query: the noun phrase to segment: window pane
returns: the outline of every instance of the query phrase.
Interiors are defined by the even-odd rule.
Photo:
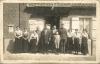
[[[70,28],[70,19],[66,17],[64,17],[59,21],[62,23],[63,23],[65,28],[68,29]]]
[[[39,27],[41,31],[42,29],[43,31],[44,25],[44,20],[43,19],[35,18],[37,19],[32,20],[34,19],[30,20],[29,19],[29,23],[30,31],[38,29],[36,28]]]
[[[77,17],[73,17],[72,20],[72,29],[80,29],[79,24],[80,26],[79,22],[79,18]]]
[[[97,21],[93,20],[93,29],[96,29],[96,25],[98,24],[94,23]]]
[[[80,18],[80,30],[83,31],[81,30],[86,29],[89,34],[90,25],[91,19],[91,18]]]
[[[84,21],[84,27],[87,31],[89,34],[90,30],[89,32],[90,27],[89,26],[90,24],[88,23],[92,20],[89,18],[85,18]]]
[[[80,23],[80,32],[82,32],[84,25],[84,19],[82,18],[79,19]]]
[[[93,39],[96,39],[96,30],[94,30],[96,29],[92,30],[92,35]]]

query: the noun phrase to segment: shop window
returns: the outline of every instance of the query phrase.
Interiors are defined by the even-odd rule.
[[[79,24],[80,26],[79,19],[78,17],[73,17],[72,20],[72,31],[74,32],[75,29],[80,29],[80,27]]]
[[[60,24],[63,23],[64,24],[64,26],[66,29],[71,29],[73,33],[75,31],[75,29],[78,29],[80,33],[81,32],[82,33],[83,29],[86,29],[89,36],[89,38],[92,38],[92,36],[95,37],[95,34],[93,34],[95,32],[95,26],[94,29],[92,29],[92,24],[95,24],[95,23],[92,23],[92,17],[72,17],[73,18],[63,17],[63,18],[61,18],[60,22],[61,22]],[[92,31],[94,31],[92,32]],[[93,34],[93,35],[92,34]]]
[[[92,19],[93,23],[92,28],[92,35],[93,39],[96,39],[96,26],[97,26],[96,22],[96,18],[94,16]]]
[[[34,18],[34,19],[29,20],[29,25],[30,31],[38,29],[36,28],[39,27],[41,31],[43,30],[45,21],[42,19],[38,18]]]
[[[82,17],[84,18],[79,18],[80,24],[80,31],[82,32],[83,29],[86,29],[90,39],[92,36],[92,18],[86,18]]]
[[[91,18],[79,18],[81,29],[86,29],[88,32],[89,33],[90,24]]]
[[[64,17],[62,19],[61,17],[60,23],[61,21],[60,26],[63,22],[65,28],[68,30],[69,28],[70,30],[70,18]]]

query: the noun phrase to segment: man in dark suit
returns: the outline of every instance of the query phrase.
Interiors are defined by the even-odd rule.
[[[65,47],[67,39],[67,31],[64,27],[64,24],[61,24],[61,29],[60,27],[59,32],[61,39],[60,44],[60,48],[61,52],[65,53]]]
[[[50,40],[51,38],[51,30],[47,28],[47,25],[42,32],[41,35],[41,37],[42,49],[43,52],[48,52]]]

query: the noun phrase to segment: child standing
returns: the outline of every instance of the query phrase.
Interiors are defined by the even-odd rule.
[[[57,31],[54,36],[54,40],[56,51],[59,51],[59,47],[60,41],[60,36],[58,32],[59,31]]]

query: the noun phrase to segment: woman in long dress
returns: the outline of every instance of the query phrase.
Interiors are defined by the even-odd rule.
[[[15,53],[19,53],[22,52],[23,49],[22,44],[23,46],[22,41],[22,32],[19,27],[16,27],[15,36],[15,41],[14,48],[15,50],[14,51]]]
[[[29,44],[28,37],[29,34],[27,30],[25,29],[24,28],[23,37],[23,42],[22,40],[23,44],[23,52],[28,52],[29,48]]]
[[[83,30],[82,37],[81,49],[81,53],[85,55],[88,54],[88,35],[86,31],[87,30]]]
[[[75,54],[79,54],[77,53],[80,52],[80,42],[79,44],[80,40],[80,32],[79,34],[78,29],[75,29],[74,38],[74,50]]]
[[[67,41],[66,46],[66,50],[68,53],[72,53],[73,49],[73,38],[72,40],[73,35],[71,31],[72,30],[68,30],[67,35]]]
[[[30,37],[30,51],[35,53],[37,49],[38,41],[38,34],[34,31],[33,31]]]

